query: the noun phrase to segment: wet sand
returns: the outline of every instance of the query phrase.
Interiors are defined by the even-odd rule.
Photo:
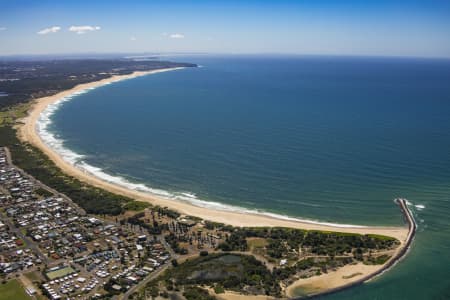
[[[340,232],[364,234],[378,234],[397,238],[402,244],[396,251],[403,248],[408,237],[408,229],[406,225],[402,227],[362,226],[346,226],[316,223],[299,220],[290,220],[254,213],[243,213],[236,211],[225,211],[196,206],[191,204],[129,189],[125,187],[106,182],[83,170],[78,168],[67,162],[57,153],[43,142],[36,130],[36,124],[40,115],[48,106],[64,97],[83,90],[100,86],[112,82],[168,71],[176,70],[182,68],[173,68],[143,72],[137,72],[127,75],[119,75],[98,81],[79,85],[73,88],[54,95],[37,99],[33,101],[31,108],[27,117],[21,120],[21,124],[18,125],[18,134],[21,141],[28,142],[42,150],[62,171],[87,183],[118,194],[124,195],[137,200],[150,202],[151,204],[165,206],[178,211],[183,214],[199,217],[203,219],[241,227],[248,226],[286,227],[313,230],[335,231]],[[343,267],[335,272],[303,280],[300,285],[316,289],[331,288],[346,284],[382,269],[384,265],[376,266],[367,266],[360,264]],[[301,282],[298,282],[287,289],[288,296]],[[342,278],[355,273],[362,274],[348,279]]]
[[[42,150],[54,163],[66,173],[92,185],[142,201],[147,201],[153,204],[165,206],[178,211],[183,214],[196,216],[204,219],[236,226],[280,226],[313,230],[318,230],[347,232],[363,234],[379,234],[394,237],[402,241],[406,239],[408,232],[408,227],[356,226],[346,226],[316,223],[312,223],[308,221],[296,220],[288,220],[265,215],[249,213],[241,213],[237,211],[225,211],[195,206],[189,203],[168,199],[151,194],[128,189],[128,188],[104,181],[84,170],[78,168],[67,162],[57,153],[43,142],[36,130],[36,124],[40,115],[45,109],[49,105],[64,97],[83,90],[118,81],[156,73],[180,69],[181,68],[172,68],[145,72],[136,72],[129,75],[113,76],[109,78],[94,82],[85,84],[81,84],[69,90],[64,91],[49,97],[45,97],[34,100],[27,117],[21,120],[22,124],[18,126],[18,131],[19,137],[22,141],[30,143]]]

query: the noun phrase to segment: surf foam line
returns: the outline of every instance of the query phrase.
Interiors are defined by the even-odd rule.
[[[64,145],[64,140],[58,136],[51,130],[52,120],[52,116],[67,102],[96,88],[117,82],[113,81],[98,86],[85,89],[74,93],[64,97],[47,106],[41,113],[36,124],[36,131],[43,142],[56,153],[66,162],[77,168],[106,182],[120,186],[128,189],[147,193],[164,198],[169,200],[186,202],[192,205],[205,208],[221,211],[237,212],[247,214],[253,214],[266,216],[271,218],[313,224],[337,227],[346,228],[367,228],[367,226],[359,225],[334,223],[300,218],[265,211],[257,209],[250,209],[243,207],[230,205],[212,201],[208,201],[197,198],[195,194],[188,192],[170,192],[165,190],[153,188],[141,183],[134,183],[123,177],[106,173],[103,169],[88,164],[85,160],[86,156],[75,152]]]

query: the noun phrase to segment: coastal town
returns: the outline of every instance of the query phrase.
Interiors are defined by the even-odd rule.
[[[115,217],[88,214],[68,197],[43,184],[13,165],[8,148],[0,148],[0,272],[3,282],[18,280],[30,298],[41,299],[148,299],[158,297],[167,298],[174,295],[180,299],[196,299],[208,291],[192,285],[210,283],[213,295],[219,296],[227,289],[242,292],[246,295],[266,295],[270,299],[287,296],[284,289],[297,280],[309,278],[335,271],[346,265],[361,262],[368,265],[383,265],[397,253],[399,243],[394,239],[377,239],[363,236],[331,235],[318,234],[303,236],[304,231],[293,231],[288,229],[246,228],[241,229],[180,214],[167,208],[148,206],[140,212],[126,213]],[[244,273],[251,272],[267,278],[258,282],[245,277],[235,278],[230,269],[240,265],[244,266]],[[347,243],[350,250],[336,251],[336,239],[341,246]],[[163,272],[171,267],[180,273]],[[190,272],[190,276],[179,278],[184,272]],[[403,200],[399,200],[401,207],[405,209]],[[359,277],[358,272],[349,277]],[[229,261],[223,267],[223,260]],[[302,243],[298,249],[296,243]],[[219,271],[222,275],[213,275]],[[216,277],[212,282],[210,276]]]
[[[396,300],[450,300],[450,185],[450,0],[363,1],[293,0],[241,1],[132,0],[86,1],[80,0],[0,1],[0,300]]]
[[[52,299],[65,299],[72,298],[87,299],[99,297],[105,294],[116,294],[130,290],[157,270],[166,267],[171,257],[166,243],[160,240],[160,236],[152,235],[138,227],[128,224],[123,225],[103,220],[88,215],[69,199],[28,176],[10,163],[6,148],[0,148],[0,259],[0,272],[3,280],[19,278],[30,296],[44,295]]]
[[[272,299],[306,297],[329,293],[360,284],[384,272],[405,255],[415,235],[415,224],[404,198],[397,200],[408,227],[342,227],[298,220],[286,220],[255,214],[212,210],[187,203],[140,193],[101,181],[88,172],[66,164],[42,142],[36,131],[36,121],[43,109],[52,102],[86,87],[163,71],[168,67],[174,70],[187,65],[166,62],[162,65],[148,62],[144,73],[130,73],[134,65],[129,65],[122,76],[114,73],[98,74],[99,78],[74,75],[59,68],[59,64],[33,62],[31,66],[41,66],[40,70],[54,75],[47,80],[49,85],[55,84],[54,77],[62,82],[57,88],[42,92],[38,86],[17,98],[9,98],[14,106],[6,105],[0,116],[0,284],[0,299],[129,299],[133,300],[156,299],[204,300],[221,299]],[[28,69],[8,64],[12,80],[6,82],[19,90],[21,81],[36,80],[27,78]],[[81,72],[86,61],[80,61],[76,66]],[[70,71],[74,65],[71,61],[67,67]],[[64,91],[66,85],[74,88]],[[106,68],[104,64],[96,62],[102,68]]]

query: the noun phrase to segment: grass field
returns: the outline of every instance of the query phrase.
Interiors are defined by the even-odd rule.
[[[46,273],[46,276],[51,280],[58,278],[63,277],[70,274],[75,273],[75,271],[73,268],[69,267],[66,267],[55,271],[53,271]]]
[[[27,300],[32,299],[26,293],[24,289],[16,279],[10,281],[5,284],[0,284],[0,300]]]
[[[268,243],[266,239],[262,238],[247,238],[247,243],[251,252],[252,251],[260,250],[268,245]]]

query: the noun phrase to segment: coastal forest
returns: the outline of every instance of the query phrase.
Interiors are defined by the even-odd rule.
[[[156,61],[137,62],[126,60],[81,60],[75,61],[22,62],[0,62],[1,77],[6,79],[0,82],[0,92],[7,96],[0,96],[0,146],[6,146],[10,150],[14,164],[46,185],[68,197],[87,213],[117,219],[122,225],[133,226],[155,237],[160,236],[170,247],[176,255],[171,264],[162,274],[148,282],[139,290],[132,294],[130,299],[146,299],[147,295],[166,298],[182,296],[186,299],[215,299],[214,294],[221,294],[230,291],[248,295],[265,295],[277,298],[284,296],[283,288],[302,278],[308,278],[334,271],[341,267],[354,264],[381,265],[387,262],[400,244],[397,239],[385,236],[318,231],[276,227],[236,227],[188,216],[191,222],[186,222],[179,213],[170,209],[151,205],[92,186],[64,173],[39,149],[18,139],[15,127],[26,114],[32,99],[51,95],[79,84],[108,77],[112,74],[127,74],[132,72],[179,66],[191,67],[196,65]]]

